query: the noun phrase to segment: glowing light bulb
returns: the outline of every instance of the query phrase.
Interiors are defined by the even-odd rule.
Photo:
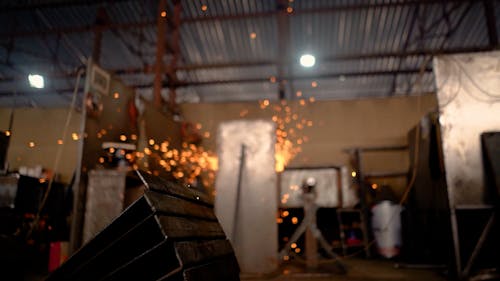
[[[315,65],[315,61],[316,61],[314,56],[310,54],[303,54],[300,58],[300,63],[303,67],[307,67],[307,68],[311,67]]]
[[[29,74],[28,77],[29,84],[31,87],[40,89],[44,88],[44,77],[40,75],[36,74]]]

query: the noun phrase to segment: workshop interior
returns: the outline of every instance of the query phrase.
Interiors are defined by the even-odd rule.
[[[113,280],[248,280],[377,281],[500,280],[500,1],[489,0],[209,0],[25,0],[0,2],[0,281]]]

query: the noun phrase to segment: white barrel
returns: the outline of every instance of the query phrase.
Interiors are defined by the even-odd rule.
[[[372,209],[372,226],[379,254],[387,258],[391,258],[399,254],[401,246],[401,215],[402,207],[390,201],[382,201],[374,206]]]

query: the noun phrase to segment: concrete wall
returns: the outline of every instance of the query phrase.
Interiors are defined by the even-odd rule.
[[[500,131],[500,51],[494,52],[440,56],[434,60],[440,112],[441,112],[440,121],[442,128],[443,149],[450,204],[457,205],[481,204],[490,200],[484,184],[480,137],[481,133],[489,131]]]
[[[407,133],[418,121],[424,114],[437,108],[437,103],[435,95],[427,95],[420,97],[400,97],[381,99],[370,99],[335,101],[318,101],[301,106],[297,100],[289,102],[290,107],[301,117],[313,121],[313,126],[304,128],[303,132],[311,141],[302,144],[302,152],[290,163],[289,167],[304,167],[338,165],[348,165],[348,155],[342,150],[354,147],[386,146],[407,144]],[[211,137],[204,140],[205,146],[215,152],[215,135],[219,124],[224,121],[243,118],[252,119],[271,119],[273,114],[272,110],[261,109],[258,102],[250,103],[182,104],[182,110],[187,120],[202,125],[201,133],[208,132]],[[366,169],[375,171],[379,170],[400,171],[408,168],[408,157],[406,153],[398,152],[394,153],[370,153],[365,156]]]
[[[304,128],[303,133],[309,137],[310,141],[302,145],[303,151],[290,163],[290,167],[348,165],[348,155],[342,151],[347,148],[358,147],[407,144],[406,134],[425,113],[436,108],[437,104],[435,96],[427,95],[420,98],[412,97],[342,101],[318,101],[301,106],[298,101],[288,102],[293,110],[303,117],[313,121],[313,126]],[[8,155],[8,160],[12,169],[16,169],[21,165],[31,166],[38,165],[52,169],[57,147],[57,141],[61,136],[67,111],[63,109],[17,109],[15,113],[11,143]],[[209,132],[209,137],[204,139],[204,145],[215,152],[215,137],[218,125],[223,121],[246,118],[251,119],[271,119],[273,111],[260,109],[259,103],[245,103],[185,104],[180,105],[187,120],[202,125],[201,133]],[[373,153],[365,155],[367,170],[383,170],[398,171],[407,169],[409,159],[405,153],[389,153],[383,155]],[[62,181],[68,182],[71,178],[76,160],[76,143],[70,137],[64,146],[60,172]],[[0,108],[0,130],[7,130],[11,108]],[[75,113],[70,124],[69,133],[76,132],[79,125],[80,115]],[[30,140],[35,142],[35,148],[27,147]]]
[[[10,142],[7,159],[11,171],[16,170],[21,166],[33,167],[39,165],[50,170],[54,169],[55,160],[58,149],[62,147],[61,159],[58,171],[61,181],[68,183],[71,179],[76,164],[77,150],[77,142],[72,139],[71,134],[78,131],[80,124],[80,113],[74,112],[69,126],[67,139],[63,145],[57,143],[58,139],[62,139],[63,130],[66,119],[67,109],[45,109],[23,108],[14,110],[14,116]],[[0,108],[0,130],[7,130],[9,122],[11,109],[4,108]],[[30,142],[34,143],[35,147],[29,147]]]

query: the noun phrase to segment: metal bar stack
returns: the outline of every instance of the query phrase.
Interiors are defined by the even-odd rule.
[[[116,219],[72,256],[65,264],[48,277],[47,281],[68,280],[174,280],[194,281],[199,280],[239,280],[239,267],[230,243],[227,239],[213,211],[213,205],[206,195],[183,186],[144,173],[140,174],[147,188],[144,195],[128,208]]]

